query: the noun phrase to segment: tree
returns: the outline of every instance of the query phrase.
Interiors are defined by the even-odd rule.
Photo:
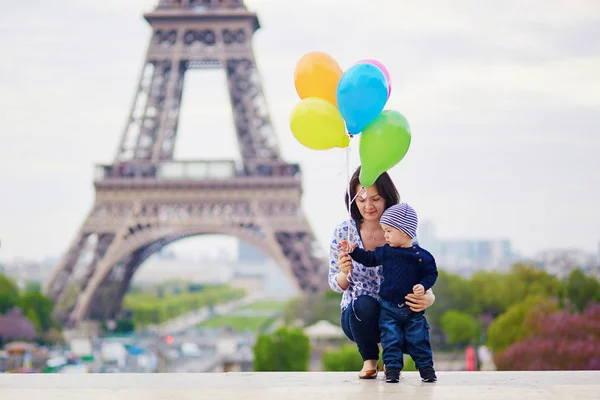
[[[510,289],[507,284],[506,274],[495,272],[485,272],[481,271],[473,274],[471,281],[476,294],[475,299],[482,313],[486,314],[490,314],[495,317],[504,312],[509,307],[511,300]]]
[[[126,334],[131,333],[136,330],[135,329],[135,325],[133,321],[129,319],[120,319],[116,321],[116,325],[114,331],[114,333],[121,333]]]
[[[584,311],[589,304],[600,301],[600,283],[592,276],[587,277],[579,268],[571,272],[564,284],[566,297],[576,310],[581,312]]]
[[[558,297],[560,290],[560,282],[556,277],[532,265],[518,263],[513,266],[510,273],[506,274],[495,272],[478,272],[473,275],[472,282],[475,290],[477,294],[476,298],[481,308],[482,312],[491,314],[495,317],[503,313],[511,306],[515,304],[520,303],[528,296],[537,296],[553,298]]]
[[[480,333],[480,324],[476,321],[474,317],[464,312],[456,310],[449,310],[442,315],[441,320],[441,325],[442,329],[447,336],[450,344],[461,345],[465,345],[478,340]]]
[[[298,320],[302,321],[305,325],[310,325],[321,320],[326,320],[335,324],[340,325],[340,306],[341,294],[331,291],[327,291],[320,296],[305,296],[292,299],[286,305],[283,315],[284,320],[286,324],[292,324]]]
[[[21,298],[21,307],[26,316],[31,319],[30,317],[32,313],[36,315],[38,323],[35,328],[39,333],[44,332],[51,328],[53,323],[52,318],[53,303],[51,299],[43,295],[39,292],[30,292],[24,294]],[[36,324],[33,319],[34,325]]]
[[[28,292],[40,292],[41,294],[41,283],[39,282],[29,281],[27,282],[26,282],[24,291],[27,293]]]
[[[440,270],[436,283],[433,289],[436,296],[437,301],[426,311],[428,322],[433,325],[440,325],[442,315],[447,311],[453,309],[459,310],[472,315],[477,315],[479,311],[478,305],[475,299],[475,293],[473,285],[471,281],[457,275]]]
[[[253,349],[254,353],[254,371],[307,371],[310,357],[310,344],[309,339],[301,329],[281,327],[274,334],[262,334],[258,336],[257,341]]]
[[[552,298],[558,297],[561,286],[560,282],[556,276],[552,275],[536,266],[527,264],[517,263],[512,268],[511,272],[507,277],[507,283],[509,290],[510,305],[520,302],[527,296],[540,296]]]
[[[26,311],[25,317],[32,323],[35,328],[36,332],[42,332],[40,319],[38,315],[35,310],[36,309],[30,308]]]
[[[600,370],[600,304],[595,304],[588,307],[584,313],[572,314],[567,311],[556,312],[551,314],[535,314],[525,321],[531,334],[527,339],[519,341],[507,348],[505,352],[496,355],[495,360],[498,369],[503,370]]]
[[[557,307],[553,301],[541,296],[532,296],[527,298],[521,303],[512,305],[508,310],[493,321],[489,327],[487,333],[488,345],[497,353],[502,351],[514,343],[527,337],[530,332],[527,326],[524,322],[529,315],[533,313],[546,313],[555,311]]]
[[[326,351],[322,356],[322,360],[325,371],[357,371],[361,369],[363,365],[363,361],[356,345],[354,344],[347,344],[342,346],[339,350]]]
[[[13,308],[19,306],[19,290],[16,284],[10,279],[4,275],[0,273],[0,315],[4,314]]]

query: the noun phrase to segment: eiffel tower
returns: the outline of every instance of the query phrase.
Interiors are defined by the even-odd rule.
[[[165,246],[182,238],[206,234],[225,234],[244,240],[267,254],[278,263],[304,293],[320,292],[326,285],[326,264],[320,255],[313,233],[301,209],[302,185],[299,165],[282,161],[265,102],[252,48],[252,35],[260,27],[256,13],[249,11],[241,0],[160,0],[158,6],[144,16],[152,28],[152,35],[129,116],[112,165],[96,165],[95,203],[67,251],[43,289],[55,301],[55,316],[71,327],[84,320],[112,319],[120,312],[123,297],[137,268],[150,256]],[[211,69],[224,67],[242,161],[179,161],[173,159],[185,73],[189,69]]]

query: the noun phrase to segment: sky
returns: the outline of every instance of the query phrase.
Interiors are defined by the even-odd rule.
[[[326,249],[334,226],[346,217],[343,201],[347,167],[345,150],[313,151],[297,143],[289,129],[289,113],[299,100],[294,88],[293,74],[296,63],[307,51],[327,51],[345,70],[363,58],[374,58],[385,64],[391,75],[393,91],[386,108],[405,114],[412,128],[412,144],[406,158],[389,171],[404,200],[415,207],[421,220],[432,220],[441,239],[510,239],[516,252],[529,256],[546,249],[577,249],[596,252],[600,242],[600,6],[600,2],[589,0],[544,0],[485,2],[474,0],[421,1],[395,0],[305,0],[298,2],[275,0],[246,0],[247,6],[259,14],[262,27],[254,36],[254,50],[282,155],[287,162],[300,162],[303,172],[303,209],[322,248]],[[127,117],[151,32],[141,13],[153,10],[158,0],[38,1],[4,3],[0,24],[0,260],[57,258],[66,250],[93,203],[93,165],[112,162]],[[191,71],[187,76],[175,157],[182,159],[238,158],[238,152],[223,71]],[[350,169],[359,165],[358,138],[351,141]]]

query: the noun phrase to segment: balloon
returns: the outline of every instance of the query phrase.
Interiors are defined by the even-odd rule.
[[[294,74],[294,81],[297,92],[301,99],[312,97],[317,97],[326,100],[337,107],[336,96],[337,85],[343,72],[336,60],[327,54],[322,52],[311,52],[304,55],[297,63]]]
[[[388,91],[386,78],[382,71],[374,65],[365,63],[352,66],[342,75],[337,88],[337,103],[340,111],[346,123],[347,130],[352,134],[358,134],[381,113],[386,104]]]
[[[374,121],[365,128],[360,137],[360,142],[359,152],[361,163],[361,170],[359,178],[361,184],[366,187],[373,185],[378,177],[401,161],[408,151],[411,141],[411,136],[409,124],[405,117],[397,111],[387,110],[379,115]]]
[[[290,118],[290,127],[295,138],[302,144],[310,149],[319,150],[325,150],[337,147],[343,148],[348,146],[350,139],[346,132],[343,118],[335,106],[325,100],[318,98],[307,98],[300,101],[293,109]]]
[[[358,62],[359,63],[365,63],[374,65],[380,69],[386,78],[388,85],[388,100],[391,94],[392,86],[392,84],[391,77],[388,70],[387,69],[382,63],[376,60],[372,59],[365,59]]]

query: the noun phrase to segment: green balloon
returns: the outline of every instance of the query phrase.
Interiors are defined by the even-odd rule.
[[[364,129],[360,135],[360,146],[359,151],[361,163],[360,182],[365,187],[372,186],[380,175],[396,165],[403,159],[409,148],[411,141],[411,136],[409,123],[403,115],[396,111],[387,110],[382,112],[379,116]]]

